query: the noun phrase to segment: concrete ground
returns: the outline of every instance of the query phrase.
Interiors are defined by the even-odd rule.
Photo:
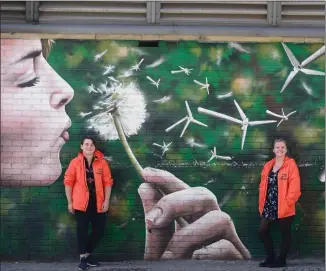
[[[117,262],[108,262],[104,263],[99,267],[94,267],[87,269],[94,271],[189,271],[187,270],[196,271],[211,271],[215,270],[240,271],[273,270],[310,271],[325,270],[325,263],[324,259],[298,259],[294,260],[289,260],[287,268],[277,268],[273,269],[267,268],[258,268],[258,261],[227,261],[183,260],[163,261],[151,262],[139,261]],[[1,262],[1,271],[76,271],[78,270],[76,262]]]

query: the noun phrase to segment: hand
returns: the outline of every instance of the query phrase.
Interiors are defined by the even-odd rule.
[[[106,199],[102,205],[102,211],[103,213],[108,211],[109,207],[109,201],[106,201]]]
[[[214,194],[205,187],[191,187],[179,179],[169,172],[152,168],[145,168],[143,171],[143,177],[146,182],[141,184],[138,190],[144,208],[146,229],[145,260],[172,259],[188,258],[203,259],[247,259],[251,258],[250,253],[242,243],[237,234],[232,220],[229,215],[220,210],[217,200]],[[183,217],[189,224],[183,227],[175,221],[175,217]],[[157,187],[165,193],[164,197],[158,192]],[[175,230],[172,229],[175,222]]]
[[[75,212],[75,210],[73,208],[73,204],[72,203],[68,203],[68,211],[72,214],[76,213]]]

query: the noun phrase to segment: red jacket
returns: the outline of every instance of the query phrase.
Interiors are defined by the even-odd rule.
[[[72,186],[72,202],[74,210],[86,211],[88,206],[89,194],[88,188],[86,180],[86,175],[84,155],[79,152],[78,156],[71,161],[65,173],[64,180],[64,186]],[[113,186],[113,181],[109,167],[105,159],[103,154],[97,150],[94,155],[93,167],[95,184],[96,193],[97,211],[102,213],[102,206],[104,202],[105,197],[105,193],[104,186]]]
[[[278,218],[282,218],[290,216],[295,215],[295,203],[299,198],[301,194],[300,187],[300,178],[298,168],[295,162],[292,158],[285,157],[284,163],[278,172],[277,178],[278,188]],[[259,212],[261,216],[262,214],[266,199],[266,195],[268,183],[268,176],[273,167],[275,162],[275,158],[265,164],[261,174],[261,179],[259,187]]]

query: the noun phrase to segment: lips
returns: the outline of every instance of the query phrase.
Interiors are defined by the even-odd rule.
[[[70,140],[69,139],[69,135],[68,131],[63,131],[61,135],[60,136],[66,141]]]
[[[64,129],[60,136],[61,137],[66,141],[70,140],[69,139],[69,134],[67,130],[70,128],[71,124],[71,120],[69,120],[64,128]]]

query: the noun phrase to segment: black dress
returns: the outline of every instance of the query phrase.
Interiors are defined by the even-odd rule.
[[[278,186],[277,179],[278,171],[274,173],[272,169],[268,176],[268,186],[266,195],[266,199],[263,211],[262,216],[268,220],[276,220],[278,217]]]

